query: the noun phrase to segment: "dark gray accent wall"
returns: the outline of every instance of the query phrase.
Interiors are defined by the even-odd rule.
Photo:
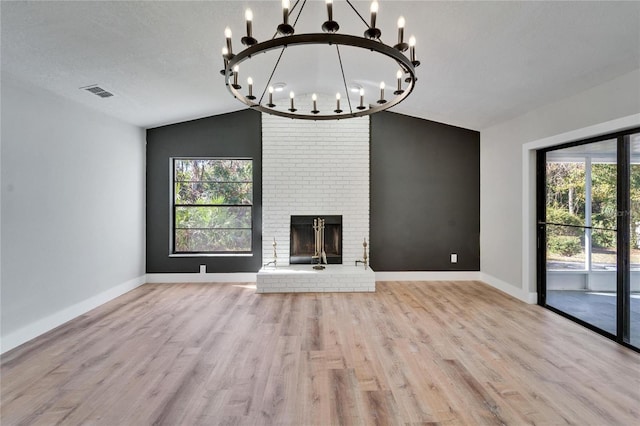
[[[371,115],[371,146],[370,257],[372,269],[376,271],[478,271],[480,267],[480,132],[388,112]],[[458,263],[451,264],[450,253],[458,253]]]
[[[215,273],[238,272],[258,272],[262,263],[261,235],[262,231],[262,160],[261,137],[261,114],[250,109],[238,112],[205,118],[151,129],[147,130],[146,257],[146,273],[177,273],[184,272],[197,273],[201,264],[207,265],[207,272]],[[253,159],[254,187],[253,229],[252,256],[196,257],[170,257],[169,237],[171,232],[170,225],[170,187],[171,183],[170,160],[174,157],[233,157]]]

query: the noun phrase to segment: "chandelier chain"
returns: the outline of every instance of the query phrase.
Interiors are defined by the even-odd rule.
[[[295,27],[304,7],[306,4],[307,0],[303,0],[303,1],[302,5],[294,22],[293,26]],[[291,12],[293,12],[300,1],[301,0],[297,0],[292,9],[291,8]]]

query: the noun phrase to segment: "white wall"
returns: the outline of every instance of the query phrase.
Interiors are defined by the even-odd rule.
[[[21,84],[4,75],[2,79],[1,214],[1,318],[2,352],[52,328],[142,283],[144,278],[145,133],[143,129],[118,121],[47,92]],[[96,98],[96,102],[110,102],[106,99]]]
[[[535,147],[566,142],[595,135],[593,132],[615,131],[616,123],[609,126],[600,124],[640,113],[640,69],[606,83],[540,108],[506,122],[481,130],[481,268],[485,281],[524,300],[535,301],[536,284],[534,275],[535,251],[529,251],[530,247],[525,247],[523,260],[523,240],[531,239],[531,227],[536,222],[531,200],[535,190],[535,179],[530,175],[535,164],[533,155]],[[621,120],[619,126],[629,126],[629,120]]]

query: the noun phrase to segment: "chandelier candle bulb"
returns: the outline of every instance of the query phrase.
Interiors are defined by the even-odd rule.
[[[253,79],[250,77],[247,79],[249,95],[246,97],[251,100],[255,99],[255,96],[253,96]]]
[[[337,113],[341,113],[342,111],[340,108],[340,101],[341,97],[340,93],[337,93],[336,96],[336,110],[333,112]]]
[[[410,60],[413,62],[415,62],[415,49],[416,39],[413,35],[409,38],[410,56]]]
[[[228,51],[228,55],[232,55],[232,39],[231,41],[232,34],[231,29],[228,27],[227,26],[224,32],[226,40],[227,49]]]
[[[267,105],[268,107],[272,108],[276,105],[274,104],[273,103],[273,94],[274,90],[273,86],[269,86],[268,90],[269,94],[269,101]]]
[[[294,106],[294,96],[295,96],[293,91],[291,91],[290,94],[290,107],[289,111],[291,112],[295,112],[296,110]]]
[[[312,95],[313,109],[311,112],[314,114],[320,113],[319,112],[317,109],[317,96],[315,93],[313,94]]]
[[[222,70],[220,70],[220,72],[223,76],[224,75],[226,74],[226,70],[228,66],[228,49],[225,47],[223,47],[222,50],[223,62],[224,66]]]
[[[404,41],[404,36],[405,18],[402,16],[400,16],[397,22],[398,28],[398,44],[395,45],[394,48],[402,52],[405,52],[408,48],[409,46]]]
[[[365,109],[364,102],[364,90],[362,87],[359,91],[360,99],[360,104],[357,108],[358,110],[362,110]]]
[[[247,9],[245,13],[246,25],[247,33],[247,37],[252,37],[252,26],[253,14],[251,10],[252,9]]]
[[[238,84],[238,80],[239,66],[237,65],[235,65],[233,69],[233,85],[232,85],[235,89],[239,89],[242,87]]]
[[[283,16],[283,23],[286,25],[288,25],[289,12],[290,5],[290,1],[288,0],[282,0]]]
[[[252,37],[252,26],[253,14],[250,8],[245,11],[246,29],[247,35],[241,38],[242,45],[251,46],[257,43],[256,39]]]
[[[396,75],[397,79],[397,89],[394,93],[394,95],[399,95],[405,92],[404,91],[402,88],[402,76],[403,74],[401,70],[398,70]]]
[[[381,81],[380,86],[380,99],[376,102],[379,104],[381,104],[386,103],[386,99],[385,101],[384,96],[385,83]]]
[[[369,28],[365,31],[364,36],[369,39],[379,40],[381,35],[381,31],[376,28],[376,20],[378,9],[378,1],[373,1],[370,8],[371,14],[371,22]]]
[[[333,20],[333,0],[326,0],[327,12],[328,16],[328,20],[322,24],[322,31],[329,33],[336,33],[339,29],[339,24]]]
[[[373,28],[375,28],[376,24],[376,18],[378,10],[378,3],[377,1],[373,1],[370,8],[371,16],[371,23],[370,27]]]
[[[286,36],[293,35],[295,31],[293,26],[289,25],[289,21],[290,1],[288,0],[282,0],[283,20],[282,24],[278,25],[277,30],[278,33]]]
[[[410,56],[410,60],[412,64],[414,67],[418,67],[420,65],[420,61],[416,60],[415,47],[416,43],[416,39],[413,35],[409,38]]]

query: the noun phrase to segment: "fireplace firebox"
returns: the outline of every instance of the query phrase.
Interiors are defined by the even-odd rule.
[[[333,215],[327,216],[317,215],[315,216],[291,216],[290,241],[290,264],[311,264],[318,263],[318,259],[313,258],[315,252],[314,223],[314,219],[324,219],[324,250],[326,254],[326,259],[328,264],[342,264],[342,215]]]

